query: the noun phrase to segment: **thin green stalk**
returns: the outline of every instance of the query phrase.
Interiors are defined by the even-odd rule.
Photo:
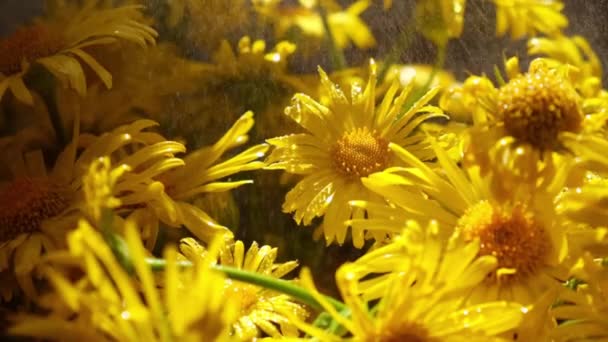
[[[286,280],[276,278],[227,266],[217,265],[213,265],[214,269],[223,273],[229,278],[251,284],[256,285],[288,295],[313,308],[322,311],[322,307],[307,290]],[[147,258],[146,261],[153,271],[161,271],[165,269],[166,263],[165,259]],[[325,296],[325,299],[339,311],[347,309],[343,303],[331,297]],[[183,261],[179,263],[179,267],[190,267],[193,265],[188,261]]]
[[[318,11],[322,21],[324,29],[326,33],[329,44],[330,55],[332,66],[335,71],[340,70],[346,68],[346,60],[343,52],[338,45],[332,32],[330,26],[327,12],[325,8],[321,5],[318,6]]]

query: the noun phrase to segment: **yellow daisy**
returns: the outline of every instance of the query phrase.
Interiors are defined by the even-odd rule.
[[[564,304],[554,306],[552,314],[558,319],[565,321],[554,329],[553,336],[555,341],[603,341],[608,339],[608,268],[603,260],[594,260],[591,255],[586,254],[573,270],[573,275],[583,282],[574,290],[563,289],[560,297]]]
[[[444,46],[450,38],[458,38],[462,33],[464,22],[464,17],[466,0],[418,0],[416,6],[416,17],[418,29],[427,37],[432,41],[439,46]]]
[[[495,191],[489,177],[482,177],[478,167],[470,166],[460,169],[439,146],[434,144],[440,170],[433,170],[396,143],[389,146],[407,166],[402,168],[392,168],[385,171],[372,174],[362,180],[364,185],[386,199],[389,205],[352,200],[351,205],[358,210],[365,209],[373,219],[354,219],[349,222],[353,227],[384,231],[401,229],[403,222],[408,219],[415,219],[424,222],[437,219],[443,229],[440,233],[445,241],[454,233],[469,241],[479,239],[481,244],[478,254],[497,256],[498,270],[490,274],[485,282],[481,283],[471,295],[471,302],[481,302],[488,299],[512,300],[524,304],[530,304],[547,290],[560,286],[565,277],[565,259],[567,251],[568,223],[556,214],[554,200],[562,189],[570,167],[566,164],[560,164],[557,172],[551,174],[551,178],[537,178],[536,187],[531,188],[527,182],[518,182],[517,178],[504,180],[506,187]]]
[[[347,234],[347,227],[343,224],[351,216],[348,209],[348,201],[354,199],[373,199],[378,198],[361,184],[360,178],[395,164],[393,154],[388,148],[389,142],[405,147],[423,159],[433,158],[433,154],[426,143],[424,134],[416,131],[417,125],[430,118],[444,116],[438,108],[426,104],[437,92],[437,88],[432,89],[407,110],[402,109],[413,83],[399,92],[400,85],[395,81],[376,109],[375,95],[376,83],[375,64],[372,60],[369,80],[364,90],[359,84],[353,84],[348,97],[330,80],[323,70],[319,69],[322,85],[331,96],[331,102],[326,107],[304,94],[296,94],[292,100],[293,105],[285,109],[285,113],[304,128],[307,133],[289,135],[266,140],[275,147],[267,160],[269,169],[283,169],[289,173],[303,175],[303,179],[287,194],[283,206],[284,212],[295,212],[294,219],[299,224],[310,225],[315,217],[324,216],[322,228],[327,244],[336,241],[343,245]],[[352,238],[355,246],[362,247],[364,242],[364,229],[353,229]],[[355,210],[352,217],[363,217],[366,210]],[[376,234],[375,239],[382,239],[384,234]]]
[[[152,248],[156,240],[160,222],[172,227],[179,227],[184,226],[197,237],[204,241],[209,242],[217,235],[221,235],[230,240],[233,235],[228,228],[218,223],[204,211],[189,202],[199,194],[218,192],[225,192],[245,184],[252,184],[251,180],[221,180],[241,172],[261,169],[265,164],[257,159],[263,157],[269,147],[265,144],[255,145],[233,156],[221,159],[227,152],[245,144],[248,140],[248,133],[254,124],[253,113],[247,112],[241,116],[225,134],[214,144],[191,152],[180,160],[181,164],[157,170],[152,176],[153,182],[130,196],[128,204],[123,198],[124,205],[137,207],[130,213],[129,217],[135,220],[144,231],[144,237],[147,241],[147,247]]]
[[[334,309],[317,291],[307,270],[301,273],[302,284],[308,289],[335,321],[343,326],[349,334],[345,339],[296,320],[304,332],[323,341],[463,341],[472,339],[476,341],[500,341],[500,334],[510,331],[519,325],[528,309],[518,304],[501,301],[465,306],[459,296],[465,291],[475,288],[496,265],[496,260],[491,256],[476,257],[479,242],[464,243],[460,242],[445,247],[437,235],[437,225],[432,223],[424,230],[414,222],[408,222],[408,230],[390,244],[373,251],[354,262],[341,265],[336,274],[336,282],[345,304],[350,310],[350,317],[345,317]],[[395,272],[381,278],[384,285],[380,291],[377,274],[392,266]],[[370,291],[377,292],[378,296],[371,295]]]
[[[584,136],[601,130],[606,118],[604,106],[590,106],[594,100],[582,96],[577,90],[576,69],[568,65],[556,65],[550,61],[540,58],[535,59],[531,62],[527,73],[521,75],[517,58],[510,58],[505,65],[510,80],[497,89],[487,78],[474,76],[467,79],[461,88],[445,95],[448,99],[441,102],[447,111],[458,106],[463,107],[471,113],[474,125],[470,135],[470,161],[480,165],[484,174],[491,165],[505,169],[505,174],[511,173],[522,175],[522,179],[533,184],[536,180],[536,174],[545,173],[547,166],[551,164],[554,158],[568,158],[568,153],[564,146],[565,136],[569,133]]]
[[[47,15],[31,24],[18,29],[9,37],[0,39],[0,100],[9,89],[18,100],[29,104],[33,104],[33,97],[24,80],[33,65],[41,65],[54,75],[64,86],[72,88],[81,95],[86,94],[87,84],[82,63],[90,68],[103,82],[109,89],[112,85],[112,75],[86,50],[91,47],[114,43],[120,40],[127,40],[143,46],[155,43],[156,32],[150,27],[140,21],[141,6],[124,6],[113,8],[99,8],[96,1],[91,0],[82,6],[67,5],[63,0],[56,6],[49,6],[51,9]]]
[[[289,296],[271,291],[257,286],[227,279],[224,288],[224,295],[235,300],[238,307],[238,317],[232,327],[234,336],[243,341],[248,341],[266,335],[274,338],[285,337],[298,337],[298,328],[281,313],[286,311],[302,320],[306,319],[308,314],[305,308],[292,300]],[[278,250],[267,245],[260,247],[254,242],[245,253],[243,241],[236,241],[235,243],[227,244],[219,251],[219,265],[230,266],[242,270],[261,274],[277,278],[281,278],[293,270],[299,265],[295,260],[284,263],[275,263]],[[180,251],[190,260],[197,261],[208,253],[192,237],[181,240]]]
[[[344,9],[334,0],[321,1],[328,12],[327,17],[330,29],[338,47],[345,48],[349,46],[352,42],[357,48],[366,49],[375,46],[376,41],[371,31],[368,26],[359,16],[370,6],[370,0],[358,0],[352,3],[348,8]],[[305,36],[320,39],[326,37],[325,28],[323,24],[322,19],[316,7],[319,6],[319,1],[314,0],[310,1],[301,0],[298,7],[280,6],[280,1],[274,1],[264,6],[257,6],[258,11],[267,17],[275,24],[277,37],[284,37],[287,32],[294,27],[299,29]]]
[[[168,248],[165,252],[167,267],[163,275],[163,291],[159,290],[151,270],[145,260],[147,255],[134,224],[128,221],[124,226],[126,244],[138,282],[131,278],[102,237],[86,220],[80,220],[78,228],[68,236],[68,251],[50,256],[49,261],[44,267],[44,273],[56,291],[42,301],[50,312],[45,315],[24,314],[16,317],[16,321],[9,329],[8,334],[53,340],[130,341],[166,341],[170,340],[191,341],[228,341],[230,328],[237,312],[233,299],[221,295],[225,280],[220,273],[210,270],[210,260],[197,261],[192,268],[180,268],[177,261],[177,253],[174,248]],[[75,280],[69,271],[79,265],[83,275]],[[217,245],[210,253],[210,258],[217,254]]]
[[[527,36],[534,36],[540,33],[548,35],[555,35],[560,33],[562,29],[568,26],[568,19],[561,12],[564,6],[562,0],[493,0],[496,7],[496,30],[498,37],[509,33],[513,39],[517,39]]]
[[[145,174],[154,174],[157,170],[175,167],[176,159],[171,157],[171,153],[182,152],[184,149],[182,145],[165,141],[157,135],[143,130],[155,123],[142,120],[99,136],[79,135],[78,120],[76,120],[72,142],[58,155],[52,169],[47,170],[42,151],[36,150],[24,153],[20,151],[4,151],[2,158],[12,171],[12,179],[0,181],[0,271],[13,271],[21,288],[29,299],[37,296],[32,276],[36,276],[35,267],[42,255],[65,245],[65,236],[74,226],[83,209],[82,177],[87,171],[91,163],[101,156],[110,156],[119,165],[126,165],[134,170],[130,176],[122,178],[117,188],[126,205],[144,200],[133,193],[146,186]],[[136,150],[132,153],[125,153],[129,149]]]

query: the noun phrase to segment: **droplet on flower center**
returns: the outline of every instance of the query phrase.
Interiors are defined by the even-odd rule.
[[[351,132],[345,133],[332,147],[330,151],[331,157],[336,171],[348,177],[358,178],[366,176],[374,172],[382,170],[388,165],[390,157],[390,152],[387,141],[374,132],[370,132],[367,128],[360,128]]]
[[[431,342],[435,340],[430,337],[426,328],[414,322],[407,322],[395,327],[384,328],[378,335],[369,337],[367,342]]]
[[[63,41],[61,37],[44,25],[36,24],[17,29],[13,34],[5,38],[0,38],[0,73],[7,75],[13,74],[20,71],[22,61],[32,62],[36,59],[53,55],[60,50],[63,45]]]
[[[69,202],[65,193],[62,188],[44,179],[24,178],[17,179],[0,189],[0,242],[11,240],[23,233],[30,233],[38,231],[42,222],[59,214],[68,206]]]
[[[507,209],[493,206],[488,201],[482,201],[468,209],[458,222],[456,229],[462,234],[467,242],[479,238],[480,242],[479,255],[492,255],[496,257],[498,262],[498,268],[513,269],[515,273],[502,276],[498,281],[505,283],[524,279],[535,274],[542,268],[551,249],[549,237],[542,224],[521,203]],[[496,277],[492,275],[488,280],[497,281]]]
[[[504,86],[500,88],[498,95],[498,115],[503,119],[506,131],[510,135],[523,142],[528,143],[541,150],[554,149],[559,146],[558,139],[559,132],[576,132],[580,130],[583,117],[580,97],[571,84],[565,79],[548,70],[539,69],[514,78]]]

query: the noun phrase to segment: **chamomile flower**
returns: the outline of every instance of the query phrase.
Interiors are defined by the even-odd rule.
[[[33,97],[23,79],[34,65],[40,65],[52,73],[61,84],[73,89],[81,95],[86,94],[87,86],[83,65],[88,66],[103,82],[109,89],[112,85],[112,75],[86,50],[93,46],[100,46],[125,40],[144,46],[155,43],[156,32],[152,28],[141,22],[141,6],[130,5],[112,8],[98,8],[96,0],[89,0],[82,6],[68,5],[64,2],[59,2],[48,15],[33,23],[19,28],[10,36],[0,39],[0,100],[9,89],[18,100],[33,105]]]
[[[376,84],[375,64],[371,61],[369,81],[364,89],[358,84],[352,84],[349,97],[330,80],[323,70],[319,69],[322,84],[332,100],[324,106],[303,93],[294,96],[292,105],[285,109],[285,113],[305,129],[306,133],[289,135],[266,140],[275,147],[267,160],[269,169],[279,169],[305,176],[285,197],[283,212],[294,212],[294,219],[299,224],[310,225],[315,217],[324,216],[321,228],[327,243],[337,242],[342,245],[346,239],[348,228],[343,223],[351,217],[348,208],[348,201],[355,199],[377,199],[378,196],[368,191],[361,182],[360,178],[394,165],[396,161],[388,145],[393,143],[403,146],[424,159],[432,158],[433,154],[425,142],[425,135],[415,130],[419,124],[430,118],[444,116],[437,108],[426,104],[437,93],[437,88],[430,90],[407,110],[402,109],[413,84],[400,91],[399,82],[394,82],[377,108],[375,96]],[[352,231],[352,239],[355,246],[362,247],[365,237],[365,230],[358,228]],[[353,212],[352,217],[361,217],[365,215],[365,209]],[[382,239],[381,233],[375,238]]]

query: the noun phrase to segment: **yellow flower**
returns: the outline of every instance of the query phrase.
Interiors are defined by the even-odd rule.
[[[328,10],[328,21],[330,29],[339,48],[345,48],[349,46],[351,42],[357,47],[361,49],[366,49],[375,46],[376,41],[370,29],[360,16],[370,5],[370,0],[358,0],[352,3],[348,8],[344,10],[333,0],[321,0],[322,5]],[[295,8],[283,8],[279,6],[279,2],[272,3],[272,6],[264,6],[262,13],[269,17],[276,24],[276,36],[283,37],[292,28],[296,27],[306,36],[321,39],[327,36],[326,34],[322,19],[316,8],[319,5],[317,1],[308,1],[300,0],[300,6]]]
[[[464,305],[459,296],[474,289],[497,264],[493,256],[476,257],[479,242],[464,243],[460,241],[445,247],[437,235],[437,225],[432,223],[425,229],[410,221],[403,235],[397,238],[390,244],[370,252],[355,262],[342,265],[336,273],[336,282],[345,304],[350,310],[350,317],[346,318],[339,313],[318,293],[307,269],[301,273],[302,283],[323,306],[328,313],[351,334],[353,341],[459,341],[469,339],[484,341],[497,341],[499,335],[515,328],[519,325],[528,309],[518,304],[501,301],[483,303],[471,306]],[[304,332],[323,341],[340,341],[344,339],[296,320]],[[390,269],[395,272],[380,275]]]
[[[582,106],[585,114],[596,114],[595,117],[602,117],[602,119],[593,120],[599,128],[594,130],[598,130],[604,125],[605,117],[608,116],[608,92],[603,89],[602,82],[603,71],[599,57],[586,39],[580,36],[566,37],[561,35],[553,38],[533,38],[528,41],[528,53],[531,55],[541,55],[546,56],[545,60],[549,63],[555,64],[555,68],[561,65],[567,65],[577,68],[571,72],[575,73],[573,80],[573,84],[582,97]]]
[[[196,196],[203,193],[228,191],[245,184],[251,184],[252,180],[235,180],[221,181],[221,179],[232,176],[240,172],[259,169],[264,166],[263,162],[257,160],[265,155],[268,146],[264,144],[255,145],[233,156],[222,160],[223,154],[244,144],[248,141],[248,133],[254,123],[253,114],[249,111],[241,116],[216,144],[193,151],[187,155],[178,163],[158,169],[150,176],[154,180],[147,186],[142,188],[131,196],[132,201],[126,205],[139,205],[136,209],[131,212],[129,217],[133,218],[145,232],[144,237],[147,241],[148,247],[152,248],[156,240],[160,222],[172,227],[179,227],[184,226],[197,237],[204,241],[209,242],[217,235],[221,235],[228,239],[232,238],[232,234],[228,228],[219,224],[204,211],[188,202]]]
[[[213,55],[212,63],[202,64],[202,75],[195,83],[200,85],[180,98],[177,110],[186,112],[177,117],[170,115],[160,121],[166,121],[171,125],[193,145],[207,144],[216,139],[216,134],[229,127],[235,118],[234,114],[250,110],[256,113],[255,137],[268,137],[284,134],[292,129],[293,123],[289,122],[281,113],[281,109],[288,104],[290,97],[297,91],[304,92],[310,87],[299,78],[290,74],[287,69],[288,57],[295,52],[296,46],[289,41],[280,41],[272,49],[268,49],[264,40],[253,40],[245,35],[239,41],[235,50],[227,41],[223,41]],[[200,130],[210,131],[205,137],[201,137]],[[175,113],[173,108],[169,113]]]
[[[145,261],[147,255],[133,222],[127,221],[124,228],[126,244],[138,282],[130,277],[101,236],[87,221],[81,220],[77,229],[68,236],[69,251],[49,256],[50,262],[44,266],[45,274],[56,292],[46,298],[49,313],[44,316],[29,314],[20,315],[9,330],[9,334],[55,340],[69,340],[154,341],[178,340],[183,341],[228,341],[230,326],[237,312],[233,299],[222,296],[225,279],[221,274],[210,269],[211,259],[217,252],[218,246],[212,248],[208,258],[195,262],[193,268],[180,268],[177,261],[177,253],[174,248],[168,248],[164,254],[167,265],[163,275],[163,291],[159,290],[149,265]],[[75,280],[68,270],[79,264],[84,275]]]
[[[249,341],[264,334],[273,338],[286,337],[298,337],[297,327],[281,313],[286,311],[295,317],[303,320],[309,315],[303,306],[291,300],[289,296],[271,291],[257,286],[227,279],[224,286],[224,297],[233,298],[239,308],[237,318],[232,326],[234,336],[243,341]],[[219,251],[219,265],[228,266],[277,278],[281,278],[297,267],[298,263],[294,261],[279,264],[275,262],[278,250],[267,245],[260,247],[254,242],[245,253],[243,241],[236,241],[235,243],[227,244]],[[197,261],[208,253],[192,237],[181,240],[180,250],[190,260]]]
[[[416,20],[420,31],[436,44],[440,46],[444,46],[450,38],[458,38],[462,33],[465,12],[466,0],[418,0],[416,7]]]
[[[447,112],[454,107],[470,111],[474,123],[467,146],[470,152],[470,161],[479,165],[485,175],[490,164],[505,169],[504,175],[519,174],[521,181],[534,183],[539,176],[550,177],[547,168],[555,158],[569,158],[564,148],[566,134],[571,133],[582,137],[602,129],[606,118],[606,107],[588,105],[592,99],[584,98],[577,90],[575,78],[577,72],[569,65],[556,65],[545,59],[539,58],[532,61],[527,73],[521,74],[517,58],[510,58],[506,64],[506,70],[510,80],[497,89],[487,77],[474,76],[467,79],[462,87],[446,94],[441,102]]]
[[[513,39],[518,39],[526,36],[534,36],[540,33],[548,35],[555,35],[560,33],[562,29],[568,26],[568,19],[561,12],[564,6],[561,0],[493,0],[496,7],[496,26],[497,35],[501,36],[509,32]]]
[[[74,226],[78,217],[87,210],[83,192],[89,191],[87,187],[83,187],[83,178],[92,163],[91,172],[103,171],[97,159],[101,156],[110,156],[119,169],[129,167],[135,171],[120,178],[116,187],[119,191],[122,205],[129,206],[135,198],[137,203],[146,199],[135,193],[147,186],[144,176],[175,165],[171,153],[183,151],[183,145],[160,142],[158,136],[142,130],[154,124],[146,120],[137,121],[130,125],[121,127],[98,137],[79,133],[76,119],[72,142],[59,154],[52,169],[47,170],[42,151],[36,150],[25,153],[18,151],[5,151],[2,157],[10,167],[13,175],[12,179],[0,183],[0,272],[8,270],[14,273],[22,290],[28,298],[36,298],[36,290],[32,278],[37,276],[36,267],[42,255],[65,246],[65,236]],[[96,175],[89,175],[89,181],[95,181]],[[125,153],[129,148],[137,151],[132,153]],[[82,149],[77,156],[77,147]]]
[[[600,341],[608,339],[608,268],[603,260],[595,260],[587,253],[579,262],[573,270],[573,275],[584,282],[577,286],[576,290],[563,290],[560,297],[565,303],[554,306],[552,313],[558,319],[566,321],[554,329],[554,341]]]
[[[319,69],[322,85],[331,96],[331,101],[326,107],[304,94],[296,94],[292,100],[293,105],[286,108],[285,113],[305,129],[307,133],[288,135],[267,140],[275,148],[268,158],[268,169],[282,169],[290,173],[305,176],[286,196],[282,209],[286,212],[295,212],[294,218],[298,224],[310,225],[314,217],[324,216],[322,229],[328,244],[335,241],[342,245],[346,239],[347,229],[343,222],[350,218],[347,201],[354,199],[374,199],[378,197],[363,187],[360,178],[395,164],[393,153],[387,148],[391,142],[408,148],[423,159],[433,158],[432,153],[425,142],[425,135],[415,131],[419,124],[428,118],[444,116],[438,108],[426,104],[437,92],[436,87],[424,95],[406,112],[402,108],[413,84],[409,85],[396,96],[401,85],[395,81],[377,109],[375,98],[376,82],[375,65],[372,60],[369,80],[364,90],[359,84],[353,84],[349,98],[330,80],[323,70]],[[356,228],[352,233],[353,244],[360,248],[364,242],[364,229]],[[357,210],[351,216],[358,217],[365,215],[365,210]],[[383,239],[383,234],[376,234],[375,239]]]
[[[116,42],[122,39],[144,46],[155,42],[156,32],[150,27],[139,21],[141,6],[125,6],[113,8],[98,8],[95,1],[90,0],[82,7],[69,6],[62,2],[47,16],[32,24],[19,28],[9,37],[0,39],[0,100],[9,89],[18,100],[33,105],[33,97],[23,79],[33,65],[41,65],[53,74],[62,85],[72,88],[81,95],[86,94],[87,84],[82,63],[89,67],[103,82],[109,89],[112,85],[112,75],[85,49],[95,46],[100,46]]]
[[[440,170],[436,171],[423,163],[406,150],[392,143],[391,148],[407,166],[403,168],[394,168],[370,175],[362,180],[364,185],[386,199],[389,205],[358,201],[350,202],[357,209],[367,209],[369,219],[354,219],[349,222],[354,227],[399,232],[405,219],[413,219],[423,222],[436,219],[442,227],[440,234],[445,241],[454,233],[468,241],[480,240],[479,255],[496,255],[499,268],[477,287],[469,299],[473,302],[498,299],[511,300],[524,304],[528,304],[549,289],[560,286],[560,280],[564,280],[564,265],[567,251],[568,223],[556,214],[554,200],[562,188],[569,169],[569,164],[560,164],[556,173],[549,179],[537,179],[537,185],[534,189],[525,183],[509,183],[508,193],[502,188],[497,196],[488,177],[482,177],[478,167],[471,166],[460,169],[439,146],[434,145]]]
[[[608,209],[608,163],[605,152],[608,147],[608,141],[605,137],[590,135],[583,137],[568,134],[564,136],[564,143],[568,147],[585,162],[582,166],[587,171],[582,183],[566,189],[562,193],[560,202],[558,209],[573,221],[585,224],[591,227],[605,227],[608,217],[606,213]]]
[[[560,35],[555,37],[537,37],[531,38],[528,42],[528,53],[531,55],[542,55],[562,64],[568,64],[577,67],[582,76],[582,80],[591,77],[597,78],[601,86],[602,68],[600,59],[589,43],[584,37],[578,36],[569,37]]]

